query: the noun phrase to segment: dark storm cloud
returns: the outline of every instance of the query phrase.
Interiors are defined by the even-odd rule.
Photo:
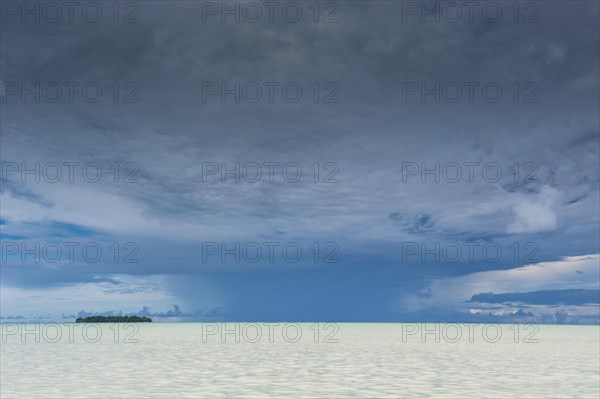
[[[417,17],[402,22],[402,2],[340,2],[339,23],[314,25],[308,17],[297,23],[220,23],[216,18],[203,24],[201,2],[140,2],[139,23],[117,25],[107,18],[98,23],[22,24],[16,18],[2,25],[1,83],[98,82],[104,94],[98,103],[84,102],[77,90],[75,102],[22,102],[17,94],[2,102],[2,161],[19,162],[95,161],[107,168],[115,162],[137,164],[136,184],[119,184],[108,179],[93,185],[81,179],[72,184],[19,184],[17,175],[3,182],[3,236],[52,237],[48,225],[84,237],[95,233],[140,244],[142,267],[114,263],[60,271],[3,265],[3,283],[24,286],[92,281],[100,273],[163,274],[188,275],[200,281],[206,269],[224,273],[223,287],[231,268],[199,263],[201,242],[277,240],[305,243],[334,241],[340,248],[340,262],[353,272],[340,272],[339,281],[349,280],[328,311],[342,308],[345,300],[354,307],[361,282],[369,293],[377,290],[379,280],[368,270],[399,265],[401,242],[498,241],[505,249],[515,242],[536,242],[540,260],[597,252],[598,238],[598,4],[585,2],[540,3],[539,23],[513,23],[508,12],[502,22],[420,23]],[[279,181],[239,182],[204,181],[203,163],[295,162],[301,165],[305,178],[296,184]],[[292,104],[278,96],[274,102],[221,101],[218,94],[203,102],[203,83],[268,82],[298,82],[304,91],[301,101]],[[409,273],[409,285],[394,288],[360,305],[392,302],[396,292],[419,292],[430,274],[448,276],[517,266],[513,263],[477,263],[400,265],[394,281]],[[428,85],[471,82],[500,84],[504,95],[499,103],[486,102],[479,93],[472,103],[464,98],[457,103],[422,101],[419,94],[403,99],[406,82]],[[467,168],[458,184],[402,172],[403,161],[431,169],[437,163],[497,163],[503,171],[500,181],[489,183],[478,169],[474,182],[466,182]],[[314,163],[336,163],[338,184],[312,183]],[[267,273],[265,289],[281,283],[283,292],[293,281]],[[336,103],[322,103],[327,81],[337,86]],[[136,103],[122,103],[127,82],[137,85]],[[530,82],[535,82],[537,103],[522,103]],[[183,297],[194,298],[194,288],[176,285]],[[320,103],[313,102],[312,83],[320,82]],[[244,315],[244,293],[232,298]],[[113,102],[113,83],[119,82],[119,103]],[[513,102],[513,83],[519,82],[519,103]],[[310,289],[308,276],[299,291]],[[301,264],[315,270],[323,265]],[[511,168],[517,161],[518,177]],[[330,171],[321,169],[320,180]]]

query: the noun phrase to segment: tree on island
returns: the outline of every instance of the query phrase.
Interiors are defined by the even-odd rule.
[[[76,319],[76,323],[101,323],[106,322],[104,323],[112,322],[110,323],[127,322],[133,323],[136,322],[152,322],[152,319],[147,317],[131,316],[89,316],[91,317],[79,318]]]

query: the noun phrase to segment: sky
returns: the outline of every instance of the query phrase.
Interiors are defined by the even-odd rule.
[[[469,3],[359,1],[254,3],[248,2],[150,1],[82,3],[72,9],[60,3],[4,2],[0,4],[1,163],[0,212],[0,317],[4,320],[70,321],[81,315],[132,314],[150,316],[158,321],[517,322],[596,324],[600,322],[599,92],[600,86],[598,2],[572,1],[502,2]]]

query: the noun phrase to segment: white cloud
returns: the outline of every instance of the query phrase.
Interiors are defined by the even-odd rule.
[[[49,314],[57,319],[61,312],[75,314],[82,310],[102,312],[112,310],[120,310],[126,312],[136,311],[145,306],[150,306],[156,309],[167,309],[170,304],[177,303],[177,299],[166,287],[166,277],[157,275],[142,277],[119,275],[105,276],[97,283],[93,282],[42,288],[34,288],[2,287],[1,291],[2,315],[6,316],[19,314],[28,315],[34,312],[34,316]]]
[[[555,210],[561,196],[560,191],[548,186],[542,186],[538,194],[519,195],[510,206],[514,219],[507,229],[508,233],[534,233],[554,230],[557,226],[558,219]]]
[[[430,298],[407,295],[401,298],[400,303],[403,308],[414,310],[430,307],[453,305],[466,311],[474,306],[463,302],[470,300],[473,295],[484,293],[506,293],[548,290],[583,289],[598,289],[600,285],[599,253],[595,255],[566,257],[559,261],[538,263],[514,269],[489,271],[473,273],[465,276],[434,280],[429,285],[426,291],[432,294]],[[538,307],[541,311],[544,307]]]

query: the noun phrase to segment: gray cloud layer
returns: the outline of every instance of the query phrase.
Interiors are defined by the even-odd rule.
[[[9,239],[50,240],[59,232],[78,241],[95,240],[104,244],[133,241],[140,246],[140,265],[121,264],[25,265],[13,261],[2,264],[3,284],[18,287],[40,287],[89,282],[111,274],[174,275],[170,288],[198,310],[193,287],[178,280],[181,275],[200,282],[209,273],[229,275],[217,283],[220,288],[231,286],[244,292],[230,296],[239,316],[251,312],[244,307],[245,292],[235,275],[242,268],[262,270],[254,278],[274,293],[293,284],[292,278],[271,274],[305,268],[306,278],[298,296],[312,288],[311,271],[323,267],[322,263],[236,265],[201,261],[201,242],[298,242],[307,247],[316,241],[337,243],[340,262],[324,273],[331,286],[346,280],[336,299],[328,297],[330,314],[352,314],[347,306],[363,316],[379,304],[386,309],[398,292],[419,292],[431,277],[465,275],[476,271],[517,267],[529,261],[522,252],[515,261],[509,245],[535,243],[537,261],[598,252],[599,150],[598,3],[577,1],[540,3],[539,23],[514,23],[506,6],[504,20],[492,24],[478,17],[474,23],[420,23],[417,17],[402,23],[402,2],[340,2],[339,23],[315,25],[308,16],[297,23],[220,23],[214,18],[203,24],[200,2],[140,2],[138,24],[114,24],[109,18],[97,23],[23,24],[15,18],[2,25],[1,82],[99,82],[105,93],[99,102],[22,103],[16,95],[2,103],[2,160],[8,162],[97,162],[107,170],[114,162],[138,164],[137,183],[88,182],[23,184],[14,175],[2,182],[2,234]],[[302,166],[303,178],[299,183],[261,179],[258,183],[203,181],[203,163],[295,162]],[[301,101],[220,102],[218,95],[203,103],[203,82],[225,82],[231,87],[235,82],[298,82],[304,90]],[[402,242],[449,245],[492,240],[505,249],[501,262],[459,260],[457,265],[421,260],[418,255],[403,262]],[[429,87],[450,82],[498,83],[503,89],[502,100],[494,104],[477,95],[474,102],[421,102],[418,95],[402,101],[406,82],[425,82]],[[478,168],[473,183],[462,179],[459,183],[421,181],[421,174],[403,176],[403,161],[414,166],[472,162],[500,164],[503,174],[497,183],[486,182]],[[388,289],[376,300],[351,301],[364,283],[366,292],[378,291],[386,278],[410,282]],[[137,103],[114,103],[111,88],[118,81],[123,96],[126,81],[138,86]],[[314,103],[310,86],[319,81],[322,101],[327,81],[338,86],[337,103]],[[320,180],[331,171],[322,166],[335,162],[339,183],[314,183],[312,165],[319,161]],[[535,82],[537,103],[522,103],[530,82]],[[299,304],[288,298],[286,302],[301,315],[310,302]],[[512,88],[518,81],[520,100],[515,104]],[[265,294],[263,307],[278,295]],[[531,173],[536,182],[523,181]],[[511,168],[517,161],[518,177]]]

